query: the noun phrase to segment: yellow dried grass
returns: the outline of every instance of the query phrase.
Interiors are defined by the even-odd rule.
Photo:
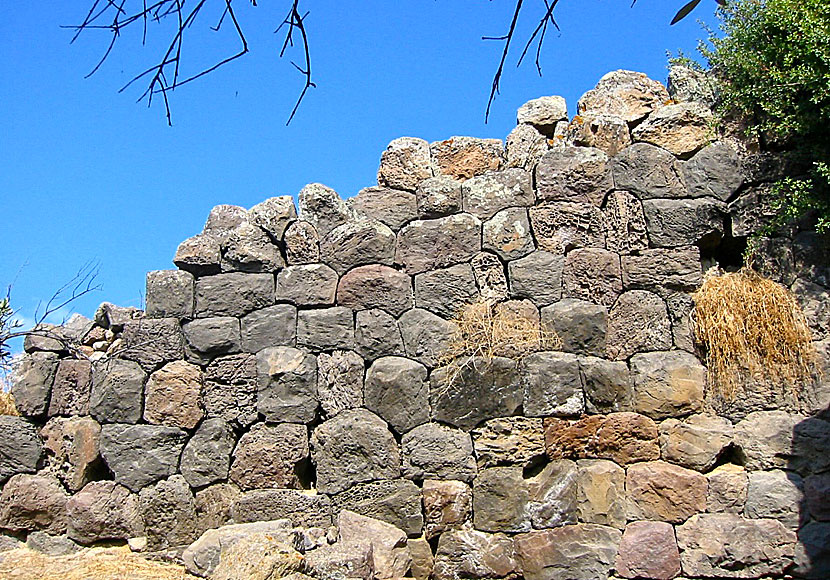
[[[9,415],[18,416],[19,414],[16,408],[12,394],[9,392],[4,391],[0,391],[0,415]]]
[[[810,331],[803,313],[791,292],[782,286],[750,269],[745,268],[737,272],[706,276],[700,289],[693,294],[694,303],[693,318],[696,340],[704,348],[710,384],[723,399],[729,401],[756,381],[770,381],[788,385],[796,397],[801,384],[812,379],[816,358]]]

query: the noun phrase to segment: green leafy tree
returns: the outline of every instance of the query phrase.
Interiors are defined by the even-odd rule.
[[[830,91],[830,3],[826,0],[732,0],[718,9],[722,35],[711,33],[708,45],[702,45],[701,50],[712,72],[720,82],[721,107],[725,113],[740,113],[748,123],[748,129],[768,150],[784,149],[791,154],[804,173],[781,180],[775,186],[777,219],[771,227],[776,228],[813,212],[817,215],[817,228],[821,233],[830,231]]]

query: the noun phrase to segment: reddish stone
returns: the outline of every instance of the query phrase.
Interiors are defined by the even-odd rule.
[[[626,528],[621,541],[616,561],[616,571],[625,578],[642,578],[656,580],[670,580],[679,574],[681,569],[679,552],[672,525],[665,522],[640,521],[630,523]]]
[[[657,425],[650,419],[644,416],[628,412],[589,416],[574,422],[553,418],[546,419],[544,424],[545,432],[545,444],[548,455],[553,459],[566,458],[578,459],[583,458],[596,458],[609,459],[623,465],[641,461],[651,461],[659,458],[658,431]]]
[[[694,514],[705,511],[708,486],[706,477],[700,473],[660,461],[632,465],[627,469],[626,488],[629,498],[629,519],[638,520],[642,519],[681,523]]]

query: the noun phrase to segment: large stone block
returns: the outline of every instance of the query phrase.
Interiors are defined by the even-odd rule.
[[[458,264],[448,268],[435,270],[415,275],[415,302],[418,308],[426,309],[445,318],[454,318],[466,306],[476,301],[478,294],[478,290],[472,268],[469,264]]]
[[[697,288],[702,283],[702,270],[700,258],[700,250],[695,246],[685,246],[687,247],[643,249],[638,255],[622,256],[622,267],[623,283],[626,289],[638,289],[657,290],[666,288],[689,291]]]
[[[707,107],[699,103],[687,102],[668,105],[654,110],[645,121],[632,130],[633,140],[647,142],[662,147],[677,156],[683,158],[688,158],[711,142],[714,137],[714,131],[712,127],[713,112]]]
[[[299,214],[300,219],[309,223],[322,238],[329,234],[332,230],[354,218],[354,213],[333,189],[318,183],[312,183],[303,187],[298,196]]]
[[[670,349],[672,345],[671,325],[666,305],[662,298],[656,294],[643,290],[630,290],[620,295],[609,313],[607,338],[609,359],[624,360],[639,352],[661,351]]]
[[[359,191],[357,195],[347,200],[347,205],[360,216],[379,221],[396,232],[407,223],[417,218],[418,214],[416,198],[414,193],[386,187],[369,187]],[[417,184],[413,184],[408,190],[414,191]]]
[[[247,210],[243,207],[225,204],[221,204],[213,207],[210,212],[203,229],[203,233],[218,235],[225,235],[231,230],[237,226],[247,222],[249,218]]]
[[[566,128],[565,141],[568,144],[599,149],[609,156],[615,155],[621,150],[631,144],[631,137],[629,127],[625,120],[617,116],[587,112],[580,115],[576,115]]]
[[[518,168],[513,168],[498,172],[488,172],[478,177],[474,177],[462,183],[462,203],[463,211],[469,213],[482,220],[487,220],[499,211],[512,206],[530,206],[534,204],[535,200],[530,173]]]
[[[139,503],[147,540],[147,550],[163,550],[171,548],[188,546],[200,536],[196,526],[196,517],[195,500],[187,483],[181,475],[173,476],[141,490],[139,494]]]
[[[570,353],[586,355],[604,356],[606,351],[608,309],[604,306],[581,300],[566,298],[541,309],[541,322],[544,329],[555,332],[562,342],[561,350]]]
[[[11,377],[11,393],[15,402],[15,407],[21,415],[29,417],[39,417],[45,414],[49,406],[51,390],[58,366],[58,355],[51,352],[35,352],[25,355]]]
[[[535,175],[538,199],[546,201],[576,202],[590,204],[598,207],[602,204],[606,194],[613,188],[612,177],[606,153],[593,147],[582,147],[566,146],[548,151],[536,166]]]
[[[67,519],[67,536],[73,540],[82,544],[91,544],[106,540],[125,540],[143,535],[144,526],[139,507],[138,495],[132,493],[126,488],[112,481],[96,481],[88,484],[79,492],[70,497],[66,503]]]
[[[184,357],[184,340],[179,321],[175,318],[168,318],[152,319],[143,318],[127,321],[124,325],[122,337],[123,343],[120,356],[125,359],[138,362],[145,371],[151,372],[166,362],[180,359]]]
[[[722,202],[709,198],[696,198],[694,199],[651,199],[643,201],[643,208],[651,245],[657,247],[678,247],[691,245],[708,246],[717,245],[724,233],[724,220],[727,213],[726,205]]]
[[[196,510],[198,529],[202,531],[220,527],[232,522],[231,505],[243,494],[235,485],[228,483],[219,483],[201,489],[195,493]]]
[[[417,308],[404,313],[398,320],[406,355],[429,367],[435,366],[448,347],[455,334],[459,331],[457,325],[440,317],[433,313],[423,309]]]
[[[619,412],[605,416],[599,415],[588,416],[573,422],[553,418],[545,419],[545,444],[548,455],[553,459],[566,458],[596,458],[609,459],[625,466],[632,463],[659,459],[658,430],[657,425],[650,419],[644,416],[628,412]]]
[[[382,154],[377,176],[378,185],[409,191],[414,191],[421,182],[431,177],[433,173],[429,144],[425,140],[411,137],[400,137],[390,142],[386,149]]]
[[[10,478],[5,484],[0,495],[0,528],[15,531],[25,531],[42,530],[54,535],[65,534],[67,523],[66,504],[69,496],[56,478],[50,476],[23,474],[18,474]]]
[[[429,386],[427,380],[427,369],[422,364],[403,357],[382,357],[374,362],[366,372],[366,376],[364,396],[366,408],[375,413],[388,422],[397,433],[405,433],[429,420]]]
[[[391,267],[377,264],[356,267],[344,275],[337,286],[337,304],[359,311],[368,309],[381,308],[386,310],[395,316],[399,316],[404,312],[414,306],[414,301],[412,287],[412,280],[410,276]]]
[[[503,465],[518,465],[524,467],[533,463],[545,454],[543,425],[541,419],[537,418],[515,417],[505,417],[491,419],[472,431],[475,454],[479,468],[492,467]]]
[[[179,459],[187,437],[186,433],[176,428],[167,426],[110,424],[102,427],[100,447],[102,457],[113,474],[115,481],[135,492],[177,472],[179,464]]]
[[[647,578],[657,580],[670,580],[678,575],[681,570],[681,562],[673,527],[667,522],[631,522],[626,528],[622,537],[616,562],[616,568],[619,574],[626,578]]]
[[[220,269],[221,255],[219,238],[210,234],[197,234],[181,242],[177,248],[172,262],[182,270],[197,275],[209,275],[218,273]]]
[[[640,200],[627,191],[614,191],[609,194],[603,211],[606,227],[606,246],[608,250],[624,255],[645,250],[648,246],[648,241],[645,218]]]
[[[593,524],[575,524],[550,530],[536,531],[516,536],[515,541],[516,553],[526,580],[545,580],[555,578],[567,578],[575,580],[607,580],[615,564],[615,559],[621,538],[621,532],[614,528]]]
[[[419,184],[416,190],[418,213],[421,218],[437,218],[461,212],[462,201],[461,182],[448,176],[437,176],[425,180]]]
[[[578,490],[577,470],[575,462],[567,460],[551,461],[536,475],[524,481],[528,489],[528,504],[526,510],[533,528],[539,529],[557,527],[576,523],[578,514],[577,494]]]
[[[471,214],[462,213],[429,220],[418,220],[410,223],[398,233],[395,254],[395,262],[404,265],[407,274],[415,274],[468,261],[481,250],[481,221]]]
[[[1,415],[0,420],[0,484],[11,476],[21,473],[33,473],[37,470],[39,462],[43,452],[42,443],[35,426],[21,417],[6,415]]]
[[[587,92],[579,99],[577,113],[581,115],[588,112],[618,116],[633,124],[645,117],[654,110],[664,105],[669,99],[668,93],[662,84],[649,78],[643,73],[625,70],[617,70],[605,74],[600,80],[594,89]]]
[[[317,427],[312,434],[311,441],[312,460],[316,466],[317,478],[317,489],[323,493],[337,493],[346,490],[355,484],[380,479],[393,479],[400,475],[400,455],[397,443],[383,420],[365,409],[353,409],[344,411]]]
[[[579,521],[587,523],[600,524],[622,529],[626,523],[625,470],[613,462],[602,459],[582,459],[576,462],[577,468],[576,491],[576,509]]]
[[[93,365],[92,374],[92,385],[90,397],[90,414],[100,422],[137,423],[141,418],[144,386],[147,376],[138,363],[119,359],[105,359]]]
[[[352,310],[345,307],[340,306],[329,308],[299,311],[297,319],[297,345],[315,350],[351,349],[354,345],[354,314]]]
[[[388,523],[397,527],[410,536],[419,535],[424,525],[424,518],[421,508],[421,491],[413,482],[403,479],[391,479],[359,484],[332,497],[334,513],[347,510]]]
[[[199,363],[206,363],[216,356],[235,353],[241,351],[241,344],[240,323],[239,319],[232,317],[212,317],[193,320],[184,324],[182,328],[187,345],[187,355],[190,360]]]
[[[91,364],[88,360],[78,359],[62,359],[59,363],[52,386],[52,390],[48,408],[48,416],[67,415],[89,415],[89,403],[91,387]],[[15,400],[16,405],[20,404]]]
[[[708,484],[706,477],[697,472],[693,471],[661,461],[655,461],[634,464],[628,467],[626,477],[626,491],[628,495],[628,519],[633,520],[651,520],[681,523],[693,515],[705,511]]]
[[[662,457],[667,461],[692,469],[705,472],[710,470],[732,442],[732,423],[727,419],[712,415],[699,414],[688,417],[684,422],[676,419],[667,419],[659,425]]]
[[[473,484],[473,522],[477,530],[492,532],[525,532],[531,529],[530,518],[526,512],[529,500],[529,492],[522,475],[522,467],[493,467],[480,470]]]
[[[480,139],[471,137],[455,136],[447,140],[430,143],[430,151],[435,167],[436,174],[447,175],[457,179],[464,180],[483,174],[489,171],[499,171],[503,162],[503,147],[501,141],[496,139]]]
[[[314,419],[318,405],[317,382],[317,362],[314,356],[303,351],[289,347],[271,347],[257,353],[257,410],[264,415],[267,421],[282,422],[309,423]]]
[[[47,460],[49,471],[55,474],[72,493],[81,489],[90,481],[100,476],[101,467],[100,446],[101,425],[90,417],[73,417],[71,418],[53,418],[40,430],[44,441],[44,447],[47,451]]]
[[[292,223],[286,230],[283,237],[285,248],[287,264],[291,265],[310,264],[318,262],[320,257],[319,242],[319,236],[317,231],[313,225],[306,221],[300,220]]]
[[[248,212],[248,218],[251,223],[263,229],[273,240],[282,240],[285,231],[289,224],[297,219],[297,214],[293,196],[280,196],[269,198],[253,206]]]
[[[552,132],[559,121],[566,120],[568,116],[567,111],[567,105],[565,99],[560,96],[543,96],[529,101],[520,106],[517,112],[517,123],[533,126],[547,135],[552,135]]]
[[[408,572],[412,562],[407,546],[407,538],[403,531],[388,523],[345,510],[338,516],[338,537],[341,542],[368,542],[371,546],[374,575],[378,580],[382,580],[400,577]]]
[[[796,473],[777,470],[750,472],[744,514],[750,518],[769,518],[778,520],[788,528],[795,530],[808,519],[808,513],[801,513],[806,505],[804,494],[804,483],[801,477]]]
[[[247,222],[239,225],[228,232],[220,242],[221,254],[221,271],[226,272],[250,272],[254,273],[275,272],[286,265],[279,249],[273,242],[264,229]]]
[[[195,308],[194,313],[197,318],[217,316],[227,316],[240,317],[252,311],[274,304],[275,283],[273,274],[226,273],[203,277],[196,280],[196,287]]]
[[[258,423],[242,436],[233,452],[233,462],[230,469],[230,480],[237,484],[243,490],[272,487],[299,488],[301,484],[298,474],[303,463],[307,460],[309,454],[308,435],[306,426],[289,423],[281,423],[277,425]]]
[[[687,197],[689,194],[681,177],[681,165],[673,155],[665,149],[646,143],[636,143],[618,153],[611,161],[614,184],[617,189],[631,192],[640,199],[673,198]]]
[[[628,367],[626,363],[619,361],[609,361],[605,359],[596,357],[580,357],[579,362],[586,401],[586,409],[591,413],[606,413],[628,411],[632,408],[633,392],[633,387]]]
[[[235,443],[235,436],[230,426],[220,417],[205,419],[184,448],[181,460],[180,471],[192,488],[201,488],[216,482],[226,480],[229,472],[231,457]]]
[[[430,400],[433,419],[467,430],[471,430],[484,420],[513,415],[523,403],[523,389],[520,374],[517,369],[516,361],[501,357],[494,357],[490,359],[474,357],[459,368],[445,367],[434,370],[430,376]]]
[[[529,214],[534,236],[540,249],[557,254],[564,254],[575,248],[606,248],[606,228],[604,216],[598,207],[586,203],[572,202],[548,202],[530,208]]]
[[[385,356],[404,354],[404,344],[398,322],[391,314],[381,309],[372,309],[357,312],[355,316],[355,350],[360,356],[369,361]]]
[[[521,371],[524,388],[523,410],[526,415],[539,417],[554,415],[566,416],[578,415],[584,411],[584,397],[578,362],[576,355],[556,352],[537,352],[529,355],[522,360]]]
[[[768,519],[752,520],[743,518],[735,514],[703,514],[693,516],[685,523],[676,527],[676,535],[681,554],[681,562],[684,575],[691,577],[730,578],[758,578],[781,575],[792,564],[797,539],[795,533],[787,529],[779,521]]]
[[[295,526],[329,528],[332,524],[332,509],[331,502],[328,496],[309,491],[290,489],[257,489],[243,494],[232,503],[231,514],[235,522],[243,523],[261,521],[271,521],[287,519]]]
[[[563,286],[563,296],[585,300],[611,307],[622,292],[622,282],[620,260],[620,255],[598,248],[586,248],[572,250],[567,254],[562,274]]]
[[[703,396],[706,379],[706,370],[694,355],[683,351],[665,351],[637,354],[631,357],[630,364],[635,392],[634,404],[637,412],[658,419],[687,415],[701,410],[703,405]]]
[[[747,497],[748,479],[746,470],[740,466],[732,464],[724,464],[716,468],[707,474],[708,484],[707,511],[714,513],[723,512],[742,514]]]
[[[546,137],[533,126],[525,124],[520,124],[514,128],[506,138],[505,143],[507,166],[520,168],[531,171],[541,158],[549,149]]]
[[[248,354],[237,354],[214,359],[205,369],[205,379],[202,399],[207,417],[222,417],[225,421],[241,426],[248,426],[257,420],[258,414],[256,407],[257,399],[257,371],[256,356]]]
[[[506,578],[515,576],[521,569],[517,560],[512,538],[502,533],[490,534],[467,528],[462,528],[442,533],[439,538],[435,559],[435,580],[452,580],[473,579],[477,580]]]
[[[324,264],[305,264],[288,266],[277,274],[276,283],[276,299],[290,302],[298,306],[325,306],[334,304],[338,282],[338,275],[333,269]]]
[[[362,358],[352,351],[335,351],[331,354],[321,353],[317,358],[317,367],[318,371],[317,388],[322,409],[330,418],[343,410],[361,407],[364,401],[364,362]]]
[[[427,423],[413,429],[404,435],[401,442],[402,452],[402,473],[404,477],[415,480],[432,479],[448,479],[464,481],[470,481],[477,475],[476,463],[473,453],[473,445],[470,435],[466,432],[433,423]]]
[[[296,338],[296,331],[297,309],[293,305],[285,304],[279,304],[249,313],[240,320],[240,330],[242,350],[249,353],[255,353],[265,348],[276,346],[294,346]]]
[[[562,269],[565,264],[565,260],[562,256],[541,250],[538,250],[522,258],[509,262],[507,266],[510,282],[510,295],[514,298],[527,298],[538,306],[546,306],[555,302],[562,297]]]
[[[506,261],[520,258],[534,251],[535,247],[528,218],[527,208],[512,207],[500,211],[483,224],[483,240],[482,245],[483,249],[493,251]]]
[[[434,538],[451,529],[457,529],[470,520],[472,512],[472,491],[467,483],[452,480],[446,481],[428,479],[423,482],[423,498],[425,519],[425,537],[429,539]]]
[[[792,468],[789,462],[793,452],[793,439],[795,426],[805,417],[778,410],[774,411],[758,411],[751,413],[735,425],[734,432],[734,442],[740,449],[745,459],[745,467],[750,470]]]
[[[189,429],[195,428],[204,415],[201,400],[203,381],[201,368],[184,361],[173,361],[151,374],[147,382],[145,390],[144,420],[152,424],[160,424]]]
[[[329,265],[341,274],[356,266],[377,263],[391,266],[395,260],[395,234],[389,227],[378,221],[361,218],[347,222],[333,230],[321,239],[320,246],[321,261]]]
[[[691,195],[695,197],[714,197],[723,201],[728,201],[732,196],[744,184],[744,178],[741,172],[740,163],[737,154],[733,148],[723,142],[716,142],[703,148],[681,166],[683,179]]]

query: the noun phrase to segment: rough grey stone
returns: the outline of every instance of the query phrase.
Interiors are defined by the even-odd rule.
[[[448,175],[461,180],[465,180],[485,173],[489,171],[496,171],[500,169],[502,164],[504,155],[502,141],[495,139],[482,139],[471,137],[455,136],[443,141],[430,143],[430,151],[435,168],[436,175]]]
[[[563,296],[590,301],[609,307],[613,305],[622,291],[622,282],[620,260],[620,255],[597,248],[586,248],[571,251],[566,257],[562,273],[563,289]]]
[[[366,372],[365,393],[365,407],[385,420],[399,433],[404,433],[429,420],[429,392],[427,380],[427,370],[422,364],[403,357],[390,356],[377,359]]]
[[[721,512],[738,513],[743,513],[747,495],[748,481],[747,472],[743,467],[732,464],[722,464],[707,474],[708,485],[707,500],[707,511],[715,513]]]
[[[317,427],[311,437],[312,460],[316,466],[318,490],[323,493],[337,493],[346,490],[355,484],[380,479],[390,479],[400,476],[400,456],[397,443],[383,420],[365,409],[345,410]]]
[[[465,527],[455,530],[450,530],[440,535],[435,558],[435,580],[494,579],[512,577],[522,569],[517,561],[512,538],[504,534],[489,534]]]
[[[667,88],[669,94],[674,101],[696,101],[710,107],[714,106],[718,99],[716,83],[710,76],[707,71],[703,71],[681,64],[672,64],[669,69]]]
[[[18,367],[14,369],[11,382],[11,394],[14,399],[15,407],[22,416],[37,417],[44,415],[49,407],[51,390],[58,366],[58,355],[51,352],[33,352],[24,356]]]
[[[416,306],[433,312],[447,319],[457,316],[464,307],[476,301],[478,292],[472,268],[469,264],[459,264],[446,268],[423,273],[415,275],[415,300]]]
[[[101,454],[109,469],[113,472],[115,480],[135,492],[177,472],[180,456],[186,440],[186,433],[176,428],[167,426],[111,424],[102,426],[101,441]]]
[[[226,272],[274,272],[286,265],[279,249],[263,229],[248,222],[239,225],[229,232],[221,241],[221,271]]]
[[[398,234],[394,262],[403,264],[407,273],[414,274],[463,262],[469,261],[481,248],[481,221],[467,212],[429,220],[417,220],[408,224]]]
[[[251,312],[242,318],[240,322],[241,345],[244,352],[255,353],[265,348],[275,346],[294,346],[296,338],[296,331],[297,309],[292,304],[279,304]]]
[[[471,261],[470,265],[473,272],[480,296],[486,300],[505,300],[508,296],[508,285],[504,265],[496,255],[486,252],[479,252]]]
[[[461,212],[462,201],[461,182],[447,176],[438,176],[426,179],[417,186],[416,192],[418,213],[421,218],[437,218]]]
[[[662,84],[649,78],[644,73],[626,70],[615,70],[604,75],[597,84],[595,88],[588,91],[579,99],[576,113],[580,115],[586,112],[619,116],[629,123],[634,123],[640,120],[656,109],[664,105],[669,99],[668,93]]]
[[[245,492],[232,504],[231,513],[234,521],[241,523],[263,521],[270,521],[288,519],[294,526],[327,528],[332,525],[332,515],[331,502],[328,496],[307,491],[291,489],[259,489]]]
[[[528,502],[526,510],[533,528],[552,528],[577,523],[577,508],[578,472],[575,462],[568,460],[555,460],[548,464],[536,475],[524,481],[528,489]]]
[[[285,231],[289,224],[297,218],[297,213],[292,196],[280,196],[269,198],[253,206],[248,212],[248,218],[251,223],[263,229],[273,240],[282,240]]]
[[[414,306],[411,276],[388,266],[373,264],[355,268],[351,270],[342,277],[337,288],[337,305],[349,307],[354,310],[362,310],[376,308],[382,308],[394,315],[398,316]]]
[[[830,290],[820,285],[801,278],[797,278],[791,288],[803,312],[814,338],[820,340],[830,337]]]
[[[370,542],[357,540],[351,541],[341,541],[331,545],[327,545],[308,552],[304,562],[307,570],[313,577],[330,579],[351,578],[362,580],[369,580],[375,576],[373,572],[374,566],[373,547]]]
[[[217,356],[235,353],[241,351],[240,320],[233,317],[214,317],[197,319],[186,323],[181,327],[187,343],[189,358],[196,362],[206,362]]]
[[[709,471],[732,442],[732,423],[727,419],[711,415],[700,414],[691,416],[682,422],[676,419],[667,419],[660,424],[660,441],[662,458],[667,461],[678,464],[685,467],[703,472]]]
[[[492,467],[503,465],[517,465],[526,467],[545,455],[542,420],[538,418],[530,418],[518,416],[491,419],[472,431],[472,435],[477,461],[479,468]]]
[[[795,426],[806,418],[799,415],[792,415],[784,411],[776,410],[772,411],[757,411],[750,413],[734,427],[734,442],[739,448],[745,458],[745,467],[750,470],[790,468],[789,461],[793,454],[793,437]]]
[[[69,496],[55,477],[42,475],[18,474],[11,477],[5,484],[0,495],[0,528],[15,531],[23,531],[42,530],[56,535],[65,533],[67,524],[66,503]]]
[[[511,207],[500,211],[483,224],[483,240],[482,245],[483,249],[493,251],[506,261],[520,258],[535,250],[526,208]]]
[[[652,418],[659,419],[682,416],[701,410],[703,403],[703,394],[706,377],[706,370],[694,355],[683,351],[663,351],[638,354],[631,357],[630,364],[634,384],[635,396],[634,401],[636,411]]]
[[[530,416],[577,415],[585,411],[582,385],[577,357],[572,354],[553,352],[541,352],[528,355],[522,360],[521,371],[524,388],[523,412]]]
[[[651,244],[658,247],[676,247],[696,244],[704,246],[719,241],[724,231],[724,220],[727,213],[726,205],[722,202],[709,198],[696,198],[679,200],[657,199],[643,201],[643,207]]]
[[[335,351],[331,354],[321,353],[317,358],[318,378],[317,385],[319,397],[323,411],[330,417],[346,409],[357,408],[363,406],[364,396],[364,360],[353,351]]]
[[[473,445],[469,433],[434,423],[427,423],[413,429],[404,435],[401,442],[403,463],[402,472],[404,477],[417,480],[430,479],[449,479],[470,482],[476,475],[477,469],[473,451]]]
[[[665,298],[671,321],[673,343],[675,348],[695,353],[695,339],[692,318],[692,314],[694,307],[694,302],[692,298],[689,294],[682,292],[675,292],[670,294]]]
[[[599,149],[608,156],[612,156],[631,144],[631,137],[628,125],[625,120],[617,116],[604,114],[597,114],[586,112],[574,117],[567,127],[565,141],[566,145],[574,145]]]
[[[223,204],[212,208],[207,219],[202,233],[210,233],[218,235],[226,234],[226,233],[239,225],[248,221],[248,213],[245,208],[238,206]]]
[[[562,342],[561,350],[568,353],[599,356],[605,356],[607,339],[608,309],[604,306],[581,300],[567,298],[541,309],[541,321],[543,328],[555,332]]]
[[[518,168],[514,168],[498,172],[486,173],[480,176],[469,179],[462,184],[462,201],[463,211],[473,215],[482,220],[487,220],[499,211],[512,206],[532,206],[535,200],[532,186],[530,173]]]
[[[468,430],[488,419],[513,415],[522,404],[523,392],[520,375],[517,369],[516,361],[500,357],[489,359],[474,357],[465,362],[460,368],[443,367],[432,372],[430,378],[430,400],[433,419]]]
[[[230,466],[230,459],[235,443],[235,439],[232,429],[222,418],[209,418],[203,422],[193,436],[186,445],[182,454],[180,471],[192,488],[203,487],[215,482],[227,479]]]
[[[614,156],[611,162],[614,184],[617,189],[629,191],[641,199],[668,198],[688,197],[689,193],[682,180],[681,173],[681,166],[674,155],[662,148],[646,143],[635,143]]]
[[[738,156],[733,148],[722,142],[715,142],[699,151],[688,161],[682,164],[682,177],[692,197],[713,197],[726,202],[743,185],[744,179],[741,174]]]
[[[147,376],[138,363],[117,359],[108,359],[94,364],[92,372],[92,387],[90,397],[90,414],[100,422],[136,423],[141,419],[144,387]]]
[[[425,140],[411,137],[400,137],[390,142],[386,149],[382,154],[377,176],[379,185],[413,192],[419,184],[433,175],[429,144]]]
[[[334,304],[338,280],[338,275],[333,269],[324,264],[305,264],[287,267],[278,273],[276,280],[276,299],[290,302],[298,306],[322,306]]]
[[[41,440],[34,425],[21,417],[6,415],[1,415],[0,420],[0,484],[12,476],[21,473],[33,473],[37,470],[38,464],[43,452]]]
[[[308,423],[314,419],[318,404],[317,385],[317,362],[314,356],[306,352],[290,347],[271,347],[259,351],[256,356],[257,370],[257,410],[270,422],[285,422]]]
[[[395,260],[395,233],[387,226],[378,221],[361,218],[344,224],[334,229],[327,235],[322,238],[320,245],[321,260],[341,274],[356,266],[377,263],[391,266]]]
[[[393,316],[384,310],[378,309],[358,311],[355,317],[355,350],[360,356],[369,361],[388,355],[399,355],[404,353],[403,339],[397,322]]]
[[[274,294],[275,286],[273,274],[264,273],[227,273],[203,277],[196,280],[195,314],[196,318],[219,316],[229,316],[240,317],[252,311],[274,304]]]
[[[507,166],[521,168],[531,172],[539,160],[548,150],[548,145],[546,137],[531,125],[521,124],[512,130],[505,140]]]
[[[568,116],[567,111],[567,105],[565,99],[560,96],[544,96],[529,101],[523,104],[517,111],[517,123],[531,125],[547,135],[552,133],[553,129],[559,121],[566,120]]]
[[[69,498],[66,505],[67,515],[67,535],[72,539],[82,544],[90,544],[101,541],[119,539],[124,540],[142,535],[144,526],[139,508],[138,496],[132,493],[126,488],[112,481],[96,481],[88,484],[79,492]]]
[[[202,399],[207,417],[220,417],[229,422],[245,427],[256,421],[258,415],[256,407],[257,378],[256,357],[248,353],[215,358],[205,369],[205,381]]]
[[[527,511],[529,496],[528,488],[522,476],[522,469],[518,467],[494,467],[480,470],[473,484],[473,521],[475,529],[490,532],[525,532],[531,530],[531,523]]]
[[[275,425],[257,423],[245,434],[240,439],[233,452],[233,460],[230,470],[230,480],[244,490],[275,487],[286,488],[298,488],[302,485],[297,472],[309,456],[308,435],[306,426],[290,423],[282,423]]]
[[[289,225],[284,234],[283,241],[285,246],[286,260],[289,265],[295,265],[315,263],[319,261],[320,254],[319,247],[319,236],[313,225],[306,221],[300,220]]]
[[[122,337],[123,343],[120,356],[125,359],[138,362],[145,371],[150,372],[164,363],[184,358],[185,343],[180,324],[177,318],[169,318],[153,319],[141,318],[143,319],[129,321],[125,323]]]
[[[144,314],[140,309],[132,307],[121,307],[104,301],[98,308],[94,316],[95,324],[104,328],[117,332],[123,331],[128,322],[142,318]]]
[[[624,362],[606,360],[606,359],[591,356],[579,358],[580,371],[585,392],[586,404],[587,411],[591,413],[605,413],[627,411],[632,408],[633,388],[628,367]]]
[[[351,309],[344,307],[334,307],[330,308],[299,311],[297,321],[297,345],[316,350],[352,349],[354,345],[354,315]]]
[[[687,159],[710,142],[714,136],[711,125],[713,114],[709,108],[699,103],[691,102],[682,102],[661,107],[653,111],[648,118],[632,130],[632,136],[634,140],[647,142],[665,148],[678,157]]]
[[[59,335],[59,326],[46,323],[41,323],[32,328],[32,332],[24,337],[23,343],[25,352],[30,354],[40,351],[44,351],[58,353],[65,352],[65,346]]]
[[[648,241],[645,218],[641,202],[627,191],[614,191],[609,194],[603,211],[606,227],[606,245],[608,250],[622,254],[644,251],[648,246]]]
[[[540,201],[569,202],[589,204],[599,207],[607,194],[613,187],[612,177],[608,163],[608,156],[601,150],[591,147],[578,147],[566,146],[548,151],[541,159],[536,167],[535,174],[538,197]]]
[[[355,485],[350,489],[334,495],[332,499],[335,512],[347,510],[391,524],[401,529],[410,536],[416,536],[420,534],[424,523],[424,519],[421,510],[421,491],[413,482],[403,479],[391,479]]]
[[[403,314],[398,321],[407,356],[416,360],[429,367],[435,366],[439,358],[446,349],[454,335],[458,330],[457,325],[442,318],[424,309],[416,308]]]
[[[215,236],[210,234],[198,234],[183,241],[177,248],[173,262],[180,269],[196,275],[208,275],[218,273],[220,269],[221,256],[219,239]]]
[[[586,203],[568,202],[549,202],[544,204],[530,208],[529,213],[534,235],[540,249],[557,254],[564,254],[575,248],[606,248],[606,228],[604,216],[598,207]]]
[[[528,298],[538,306],[545,306],[560,300],[562,293],[562,272],[565,260],[563,256],[540,250],[538,250],[522,258],[508,263],[508,271],[510,283],[511,296],[515,298]]]
[[[395,231],[399,230],[404,225],[418,216],[417,204],[415,194],[405,191],[383,187],[370,187],[361,190],[357,195],[347,200],[347,205],[358,214],[367,218],[379,221]],[[411,186],[410,191],[415,189]]]
[[[195,500],[187,483],[182,475],[174,475],[140,491],[139,496],[139,503],[145,527],[145,536],[147,540],[147,550],[162,550],[174,547],[185,547],[197,539]]]
[[[744,514],[750,518],[767,518],[776,519],[790,529],[797,529],[801,523],[807,519],[808,514],[802,514],[801,509],[804,505],[803,480],[798,474],[779,470],[750,472]]]
[[[622,256],[622,267],[623,283],[626,289],[647,289],[653,291],[667,288],[691,291],[695,289],[702,283],[702,271],[700,259],[700,250],[694,245],[674,248],[658,248],[644,250],[637,255]]]
[[[193,315],[194,297],[194,276],[188,272],[179,270],[161,270],[148,272],[146,279],[146,315],[151,318],[164,318],[168,317],[183,318],[188,318]]]
[[[609,358],[616,360],[626,360],[635,353],[664,350],[668,350],[672,347],[671,326],[665,301],[656,294],[643,290],[631,290],[621,294],[609,312],[608,320],[607,349]]]
[[[332,230],[354,218],[354,214],[334,190],[318,183],[314,183],[304,186],[298,195],[299,207],[299,217],[312,225],[321,238],[327,236]]]
[[[83,548],[66,536],[62,535],[54,535],[40,531],[35,531],[28,534],[26,540],[26,544],[27,548],[41,553],[47,556],[64,556],[76,553]]]
[[[798,542],[795,548],[795,558],[796,568],[792,571],[797,575],[812,579],[819,580],[830,576],[830,523],[812,521],[798,531]]]
[[[91,364],[88,360],[80,359],[62,359],[59,363],[52,387],[48,410],[48,416],[67,415],[89,415],[89,402],[91,386]]]
[[[469,485],[460,481],[451,480],[447,481],[426,479],[423,483],[423,497],[425,520],[425,539],[431,539],[439,536],[446,531],[459,528],[470,520],[472,513],[472,491]]]

